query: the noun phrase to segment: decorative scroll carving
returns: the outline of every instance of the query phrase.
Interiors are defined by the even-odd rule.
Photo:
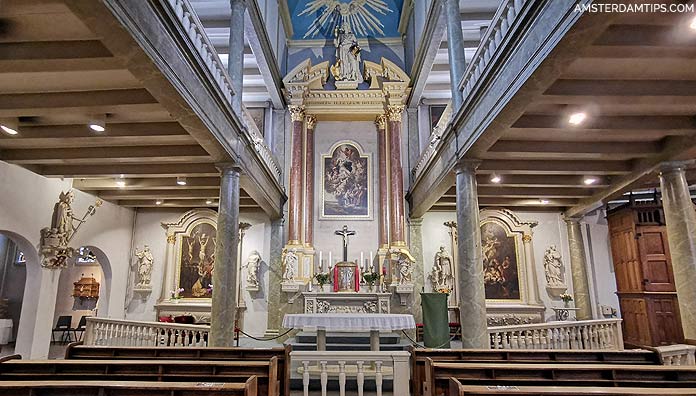
[[[318,300],[317,303],[316,313],[377,313],[377,303],[373,301],[367,301],[362,304],[362,306],[356,305],[332,305],[329,301],[323,300]]]

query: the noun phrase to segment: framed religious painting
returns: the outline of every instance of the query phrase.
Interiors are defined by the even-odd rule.
[[[501,223],[494,221],[486,221],[481,223],[481,242],[483,256],[484,282],[486,299],[492,300],[515,301],[521,300],[520,274],[517,239],[514,235],[510,234]]]
[[[364,153],[356,142],[342,141],[333,145],[328,154],[322,156],[322,187],[321,218],[328,219],[349,219],[358,220],[363,219],[368,220],[372,218],[371,167],[370,155]]]
[[[216,239],[216,229],[215,225],[205,221],[201,221],[194,225],[188,235],[182,235],[178,260],[178,284],[179,296],[182,298],[211,298],[211,294],[212,276],[214,268]]]

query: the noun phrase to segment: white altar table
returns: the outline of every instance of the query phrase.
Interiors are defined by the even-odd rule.
[[[317,350],[321,351],[326,350],[326,331],[348,331],[352,332],[365,331],[370,331],[370,345],[372,351],[379,351],[379,331],[387,331],[411,329],[415,329],[415,321],[412,315],[408,314],[285,314],[282,326],[285,328],[296,328],[315,327],[317,330]]]

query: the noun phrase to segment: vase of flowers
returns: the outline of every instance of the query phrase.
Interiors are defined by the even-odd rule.
[[[180,289],[172,290],[171,291],[170,290],[171,302],[176,303],[182,298],[182,295],[181,294],[186,290],[183,288],[178,288]]]
[[[325,292],[324,287],[324,285],[330,283],[331,277],[329,273],[318,273],[314,275],[314,279],[316,280],[319,285],[322,292]]]
[[[451,289],[450,288],[445,286],[446,287],[441,287],[436,290],[437,293],[441,293],[449,295],[451,293]]]
[[[564,307],[568,308],[570,306],[570,302],[573,301],[573,297],[569,294],[568,293],[564,293],[559,296],[564,303]]]
[[[380,277],[380,274],[376,272],[366,272],[362,274],[362,277],[365,283],[368,284],[368,289],[370,292],[374,292],[374,287],[375,283],[379,281]]]

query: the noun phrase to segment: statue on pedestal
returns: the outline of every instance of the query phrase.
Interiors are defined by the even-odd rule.
[[[544,267],[546,279],[549,286],[565,286],[565,283],[563,273],[563,264],[561,260],[561,256],[555,245],[551,245],[546,251],[544,257]]]
[[[294,248],[289,250],[286,247],[282,252],[281,260],[283,267],[283,281],[294,281],[296,274],[296,267],[298,264],[298,257]]]
[[[153,266],[154,260],[152,253],[148,245],[144,245],[143,250],[139,251],[136,247],[134,254],[138,259],[137,268],[139,279],[138,283],[136,284],[136,288],[143,289],[151,289],[151,274]]]
[[[247,270],[247,276],[246,281],[247,285],[247,289],[252,290],[258,290],[259,286],[258,273],[261,257],[258,251],[253,250],[248,258],[247,262],[244,266]]]
[[[336,63],[331,66],[331,72],[337,82],[339,81],[354,82],[357,88],[357,84],[364,82],[360,68],[361,56],[360,54],[361,50],[356,37],[348,24],[344,25],[335,29],[334,34],[334,44],[336,48]]]
[[[446,250],[444,246],[440,246],[439,250],[435,255],[433,267],[429,276],[431,284],[432,290],[435,291],[443,289],[447,289],[452,290],[454,281],[453,272],[450,255]]]

